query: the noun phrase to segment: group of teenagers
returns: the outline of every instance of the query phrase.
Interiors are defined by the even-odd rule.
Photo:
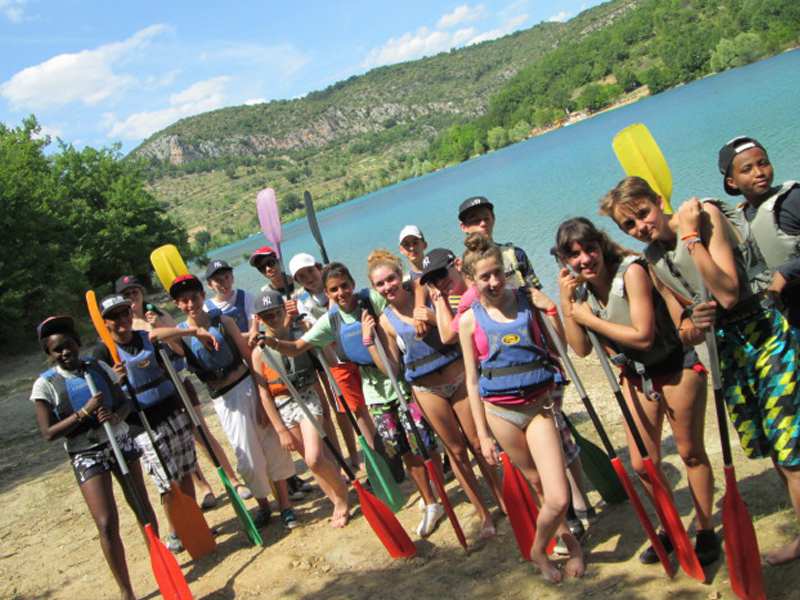
[[[662,428],[666,418],[684,466],[695,510],[697,559],[705,567],[720,558],[720,539],[713,526],[713,474],[704,443],[708,361],[700,347],[711,329],[715,334],[726,407],[746,457],[772,459],[800,522],[800,391],[797,386],[800,316],[800,182],[775,183],[766,149],[755,138],[738,137],[723,145],[717,158],[725,192],[743,200],[736,206],[713,199],[689,198],[673,213],[644,179],[627,176],[600,200],[600,213],[646,246],[641,254],[622,247],[587,218],[570,218],[559,225],[552,250],[560,265],[557,300],[545,295],[523,249],[494,241],[495,206],[480,195],[461,202],[457,216],[466,241],[462,257],[444,248],[431,249],[418,226],[405,226],[398,237],[400,257],[383,248],[370,252],[366,268],[370,288],[358,290],[349,268],[337,261],[323,266],[306,252],[291,257],[286,274],[273,247],[265,246],[253,252],[249,263],[266,277],[266,285],[255,296],[235,287],[231,267],[221,259],[210,262],[205,275],[209,297],[200,278],[190,274],[178,276],[167,290],[185,319],[179,323],[144,301],[142,285],[133,277],[124,275],[98,308],[123,360],[116,366],[105,348],[83,359],[73,318],[61,315],[44,319],[36,333],[53,366],[35,381],[31,395],[41,433],[48,440],[63,438],[80,488],[99,529],[101,546],[124,598],[133,598],[110,480],[120,472],[100,424],[109,422],[144,498],[143,469],[151,476],[165,504],[170,501],[170,484],[137,417],[142,411],[154,427],[160,450],[183,490],[193,496],[197,465],[193,427],[162,362],[167,356],[177,372],[187,368],[207,386],[220,424],[235,453],[241,488],[258,501],[254,522],[263,527],[270,518],[269,492],[272,487],[286,527],[298,524],[289,497],[302,489],[290,452],[298,451],[332,506],[331,526],[345,527],[351,511],[346,482],[309,418],[319,419],[329,439],[338,447],[337,423],[354,467],[362,466],[345,410],[353,413],[360,436],[392,465],[395,478],[409,477],[419,492],[422,515],[416,534],[427,537],[445,515],[423,465],[420,438],[440,470],[442,454],[479,518],[475,535],[486,539],[496,534],[489,496],[505,511],[496,465],[504,451],[534,489],[539,510],[531,558],[548,582],[582,575],[586,566],[580,537],[594,511],[584,493],[579,452],[562,412],[561,401],[567,381],[552,335],[558,336],[579,356],[589,355],[593,346],[586,332],[594,332],[617,370],[624,398],[660,476]],[[800,536],[765,555],[766,562],[779,565],[800,558]],[[649,495],[653,489],[632,434],[626,425],[630,461]],[[411,410],[402,410],[391,376],[397,375]],[[553,536],[566,560],[561,566],[546,551]],[[490,494],[483,494],[470,460],[471,452]],[[639,557],[646,564],[660,561],[650,546]],[[101,392],[92,395],[84,379],[91,374]],[[673,541],[661,530],[663,547],[671,553]]]

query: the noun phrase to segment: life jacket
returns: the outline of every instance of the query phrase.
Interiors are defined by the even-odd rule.
[[[58,400],[53,411],[59,420],[64,419],[83,408],[93,395],[84,377],[64,377],[54,366],[41,374],[42,378],[47,380],[55,389]],[[103,406],[113,411],[117,410],[124,402],[124,398],[120,392],[114,389],[114,384],[106,372],[92,359],[85,359],[83,363],[86,374],[90,375],[98,392],[103,393]],[[70,432],[66,437],[71,438],[85,433],[89,430],[99,428],[100,424],[93,416],[85,420],[77,427]]]
[[[516,255],[516,249],[514,245],[510,243],[498,244],[502,254],[504,272],[506,281],[506,286],[515,289],[522,287],[526,285],[521,273],[519,262]]]
[[[668,250],[661,242],[657,241],[648,245],[644,251],[645,258],[658,279],[674,293],[682,305],[688,306],[701,302],[704,282],[685,244],[678,242],[674,250]],[[706,197],[702,202],[714,203],[723,214],[727,237],[733,244],[733,251],[739,285],[739,300],[737,305],[745,306],[753,294],[749,285],[741,243],[742,237],[731,221],[732,211],[726,204]],[[720,316],[727,317],[737,312],[737,307],[727,310],[719,306],[717,311]],[[680,230],[677,235],[681,236]]]
[[[554,381],[554,367],[545,344],[544,337],[535,320],[524,292],[517,290],[516,295],[518,308],[515,320],[508,322],[499,322],[492,319],[478,300],[471,305],[476,323],[485,333],[488,340],[489,350],[487,358],[480,361],[479,374],[479,388],[481,397],[503,396],[510,395],[524,396],[533,390]],[[535,330],[538,340],[534,340],[531,328]]]
[[[182,343],[184,347],[189,368],[203,383],[208,383],[223,380],[229,374],[242,366],[241,356],[235,344],[224,331],[224,326],[221,321],[222,313],[220,309],[216,308],[207,313],[210,320],[208,330],[217,341],[219,346],[219,350],[208,350],[199,339],[193,336],[187,339],[182,337]],[[186,330],[189,324],[184,321],[177,326]]]
[[[341,310],[337,304],[333,303],[328,311],[330,323],[336,339],[334,350],[340,362],[352,362],[364,366],[374,366],[374,362],[367,347],[362,343],[362,330],[360,318],[360,305],[357,309],[359,316],[354,322],[345,323],[342,318]],[[366,294],[366,301],[369,303],[368,290],[363,290],[357,294],[362,302]]]
[[[289,390],[283,382],[282,376],[286,376],[298,391],[313,384],[316,380],[316,370],[309,351],[294,357],[288,357],[271,348],[264,346],[263,351],[269,354],[273,362],[281,367],[283,373],[278,373],[271,367],[271,363],[266,360],[262,361],[261,369],[263,377],[267,380],[270,392],[273,398],[289,395]],[[304,331],[294,327],[289,332],[289,339],[294,340],[299,339]]]
[[[437,328],[431,328],[422,340],[417,339],[414,327],[402,320],[392,308],[388,306],[383,311],[402,341],[405,348],[403,352],[404,374],[407,381],[411,383],[452,363],[461,357],[461,351],[458,344],[442,344]]]
[[[137,403],[144,408],[154,406],[177,394],[175,387],[168,375],[157,361],[156,351],[146,332],[134,330],[133,335],[138,335],[142,341],[142,350],[136,354],[130,354],[117,343],[117,350],[126,368],[128,382],[135,395]]]
[[[295,299],[303,303],[303,305],[309,309],[311,315],[314,319],[318,319],[328,311],[328,303],[320,303],[316,295],[304,289],[301,292],[295,295]]]
[[[207,312],[209,313],[213,310],[221,310],[222,315],[230,317],[235,321],[241,332],[247,332],[249,329],[249,324],[245,307],[245,292],[241,289],[237,289],[233,305],[228,304],[225,309],[221,309],[209,299],[205,301],[204,305]]]
[[[778,218],[781,203],[792,190],[800,186],[800,182],[787,181],[776,192],[760,204],[753,219],[749,222],[744,214],[745,204],[737,206],[735,223],[744,238],[744,251],[747,267],[747,275],[752,287],[758,292],[770,286],[773,272],[784,263],[800,256],[800,236],[787,234],[779,227]]]

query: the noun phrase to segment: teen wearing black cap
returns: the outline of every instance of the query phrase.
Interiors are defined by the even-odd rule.
[[[146,522],[152,523],[157,534],[156,520],[145,489],[136,447],[128,434],[128,427],[124,419],[131,407],[114,380],[116,376],[111,369],[101,363],[84,360],[79,356],[80,342],[71,316],[55,316],[44,320],[37,328],[37,337],[54,366],[40,375],[34,383],[30,398],[35,406],[37,424],[44,439],[50,441],[62,438],[82,494],[97,527],[101,548],[124,600],[133,600],[135,596],[132,589],[119,530],[119,522],[110,473],[120,481],[121,473],[102,426],[103,422],[109,422],[117,442],[126,460],[137,494],[142,501]],[[88,373],[101,393],[92,396],[85,379]]]
[[[800,182],[788,181],[778,186],[773,185],[774,171],[764,146],[752,137],[740,136],[728,142],[720,149],[718,157],[718,168],[723,177],[723,185],[726,192],[732,196],[742,195],[745,201],[737,207],[738,217],[737,223],[746,240],[745,251],[747,262],[748,277],[753,288],[760,291],[764,289],[780,298],[790,323],[795,327],[800,327],[800,242]]]

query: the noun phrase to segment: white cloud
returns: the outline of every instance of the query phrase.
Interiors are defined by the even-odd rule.
[[[485,32],[478,35],[469,40],[468,45],[476,44],[482,42],[498,38],[508,34],[516,30],[528,20],[529,15],[525,14],[521,14],[509,19],[499,27]]]
[[[239,67],[253,67],[262,69],[277,70],[281,76],[287,77],[294,74],[310,62],[310,58],[291,44],[280,44],[272,46],[252,43],[225,43],[199,52],[199,59],[206,63],[218,62],[223,63],[227,66],[235,65]]]
[[[268,101],[264,98],[251,98],[253,99],[248,99],[244,101],[244,105],[251,106],[259,104],[265,103]]]
[[[39,133],[34,137],[37,139],[43,139],[48,136],[53,140],[57,138],[63,138],[63,130],[59,127],[44,125],[40,124],[40,128]]]
[[[414,33],[408,32],[397,38],[390,38],[383,46],[371,50],[363,64],[366,68],[401,62],[446,51],[454,47],[464,44],[475,36],[476,30],[470,27],[450,32],[431,30],[426,27],[421,27]]]
[[[563,10],[559,12],[546,19],[549,22],[565,22],[571,18],[572,14],[567,11]]]
[[[198,82],[183,90],[169,97],[169,106],[156,110],[135,113],[122,120],[117,119],[115,115],[107,113],[103,116],[103,123],[108,129],[107,137],[112,139],[135,140],[141,140],[182,118],[216,109],[225,105],[226,97],[225,89],[231,77],[222,76]]]
[[[24,19],[24,6],[27,2],[27,0],[0,0],[0,12],[11,22],[16,24],[22,22]]]
[[[472,7],[466,4],[457,7],[451,12],[442,16],[437,23],[437,28],[442,29],[448,29],[462,23],[475,21],[483,17],[485,13],[485,7],[481,4]]]
[[[114,66],[147,46],[151,40],[169,30],[166,25],[156,24],[141,30],[125,40],[100,46],[94,49],[57,55],[41,63],[18,72],[0,86],[0,93],[15,109],[38,110],[78,102],[93,106],[121,92],[137,83],[137,79],[130,74],[115,72]]]

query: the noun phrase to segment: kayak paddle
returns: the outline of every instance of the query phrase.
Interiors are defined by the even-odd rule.
[[[468,550],[467,542],[460,524],[447,495],[441,475],[434,465],[429,452],[425,445],[401,388],[400,387],[377,331],[374,331],[374,344],[380,360],[383,364],[395,392],[411,428],[419,450],[422,456],[429,479],[433,482],[446,513],[455,532],[457,538],[464,550]],[[361,303],[373,318],[377,319],[370,301],[366,300]]]
[[[216,550],[216,542],[205,518],[195,500],[184,493],[174,478],[156,442],[156,437],[144,412],[141,408],[131,386],[126,386],[163,470],[170,482],[171,501],[163,504],[170,521],[182,543],[193,559],[197,560]],[[111,355],[115,365],[121,363],[116,345],[104,323],[93,290],[87,290],[85,298],[91,319],[99,336]]]
[[[617,158],[627,175],[632,176],[638,176],[646,180],[651,187],[663,200],[663,211],[668,214],[672,213],[670,202],[672,191],[672,179],[669,167],[661,151],[652,135],[646,126],[640,122],[626,127],[615,135],[612,145]]]
[[[307,219],[310,230],[320,250],[321,256],[324,264],[328,264],[329,260],[321,234],[311,195],[307,190],[304,193],[304,201]]]
[[[358,442],[364,458],[368,478],[376,495],[396,514],[406,503],[407,497],[395,480],[388,465],[382,456],[368,445],[353,414],[331,372],[329,364],[320,351],[316,355],[326,374],[327,378],[344,409],[352,426],[358,434]]]
[[[262,232],[267,240],[273,245],[280,262],[281,272],[285,273],[282,251],[281,252],[282,232],[279,210],[275,193],[272,188],[265,188],[258,193],[256,201],[258,218],[260,223]]]
[[[673,545],[679,563],[685,572],[699,581],[705,582],[706,577],[692,546],[686,531],[669,492],[649,455],[629,408],[623,396],[615,375],[612,371],[608,357],[594,332],[587,328],[585,330],[611,387],[615,398],[640,454],[652,488],[654,505],[660,520]]]
[[[283,373],[270,354],[262,348],[262,357],[279,376],[295,401],[334,457],[339,465],[345,472],[349,481],[355,487],[364,516],[392,558],[409,558],[416,555],[416,548],[412,541],[390,509],[377,498],[362,487],[339,451],[332,443],[317,420],[312,414],[289,378],[284,377]]]
[[[712,376],[715,404],[723,458],[726,490],[723,498],[722,517],[724,532],[724,546],[731,587],[735,594],[743,600],[761,600],[766,598],[757,537],[754,530],[752,519],[745,503],[739,493],[732,458],[721,375],[714,331],[710,330],[706,335],[706,343],[709,355],[709,364]]]
[[[174,368],[165,350],[160,347],[158,351],[163,363],[181,398],[193,424],[200,434],[203,443],[222,482],[227,495],[247,536],[253,545],[264,545],[264,541],[245,504],[221,466],[219,461],[196,414],[184,385]]]
[[[169,292],[170,287],[176,277],[187,274],[189,271],[177,248],[173,244],[168,244],[159,247],[152,251],[150,257],[151,263],[159,280],[166,291]]]
[[[126,496],[131,499],[137,519],[144,529],[148,542],[151,566],[153,573],[162,596],[167,600],[192,600],[192,595],[184,576],[174,556],[156,535],[150,522],[145,522],[145,513],[142,502],[127,465],[126,461],[119,448],[110,423],[105,421],[103,427],[122,475],[121,481],[126,490]],[[86,371],[85,379],[92,395],[97,395],[98,391],[91,375]]]

